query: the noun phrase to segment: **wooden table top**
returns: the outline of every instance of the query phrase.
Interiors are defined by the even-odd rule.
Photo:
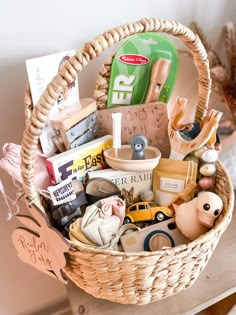
[[[221,238],[205,269],[200,275],[192,287],[177,294],[154,303],[142,306],[132,305],[123,305],[100,299],[95,298],[78,288],[74,283],[70,282],[67,286],[67,290],[72,309],[73,315],[83,314],[100,315],[120,315],[133,314],[137,315],[145,313],[149,315],[191,315],[196,313],[217,302],[235,292],[236,292],[236,214],[234,210],[233,218],[227,229]]]

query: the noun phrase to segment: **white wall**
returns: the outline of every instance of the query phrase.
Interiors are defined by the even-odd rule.
[[[84,1],[74,0],[24,0],[18,1],[8,0],[0,3],[0,107],[1,111],[0,118],[0,146],[7,142],[20,143],[24,124],[23,104],[25,83],[27,79],[25,67],[25,59],[75,48],[80,48],[84,42],[88,41],[100,33],[114,26],[137,20],[143,17],[158,17],[177,20],[188,26],[193,19],[197,21],[202,27],[209,38],[213,46],[220,47],[218,40],[222,26],[227,21],[235,20],[236,2],[229,0],[167,0],[163,1],[153,0],[142,1],[138,0],[126,0],[114,1],[104,0],[96,1],[88,0]],[[27,314],[46,305],[66,298],[66,292],[63,285],[20,262],[16,256],[11,240],[11,234],[17,222],[6,222],[7,209],[0,194],[0,246],[1,250],[0,267],[0,315],[8,315]],[[94,62],[80,76],[80,96],[92,96],[95,80],[101,59]],[[9,178],[2,171],[0,175],[9,194],[13,194],[12,184]],[[186,84],[185,89],[189,89]]]

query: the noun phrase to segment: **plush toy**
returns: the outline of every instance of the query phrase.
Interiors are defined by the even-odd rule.
[[[209,229],[213,227],[215,220],[220,214],[223,208],[223,204],[222,200],[219,196],[214,193],[210,192],[202,192],[197,197],[190,201],[182,204],[178,206],[177,205],[173,205],[175,209],[175,214],[176,224],[180,231],[189,239],[194,240],[203,234],[205,234]]]

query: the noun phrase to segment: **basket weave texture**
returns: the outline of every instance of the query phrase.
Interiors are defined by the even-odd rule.
[[[87,248],[76,242],[72,243],[71,249],[66,255],[67,263],[64,269],[65,274],[78,286],[93,296],[124,304],[146,304],[175,294],[191,286],[205,267],[219,240],[231,220],[234,200],[233,188],[229,177],[222,163],[217,161],[216,186],[216,192],[223,200],[224,208],[214,227],[206,234],[188,244],[153,252],[145,252],[129,253]],[[23,136],[21,156],[22,160],[22,174],[25,192],[29,199],[44,211],[42,201],[34,185],[34,161],[40,135],[45,124],[50,110],[57,99],[66,86],[74,81],[78,73],[93,59],[99,55],[106,49],[119,41],[137,33],[150,32],[163,32],[180,38],[185,44],[192,54],[199,74],[198,90],[199,94],[195,120],[199,122],[203,119],[206,113],[211,89],[211,81],[209,71],[209,65],[206,52],[198,37],[189,29],[183,25],[174,21],[157,19],[147,19],[117,27],[98,36],[89,42],[68,61],[47,87],[36,106],[33,108],[29,85],[27,85],[25,96],[25,114],[26,124]],[[96,97],[99,103],[104,102],[106,88],[97,87]],[[106,72],[105,65],[103,69]]]

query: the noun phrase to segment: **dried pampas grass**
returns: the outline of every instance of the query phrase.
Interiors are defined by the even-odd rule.
[[[226,63],[222,62],[220,57],[217,52],[212,49],[210,44],[202,29],[198,26],[196,22],[191,22],[190,28],[198,35],[204,46],[207,51],[208,55],[211,73],[213,91],[215,95],[227,108],[232,115],[232,119],[236,125],[236,22],[230,22],[224,25],[222,32],[223,38],[223,43],[226,55]]]

